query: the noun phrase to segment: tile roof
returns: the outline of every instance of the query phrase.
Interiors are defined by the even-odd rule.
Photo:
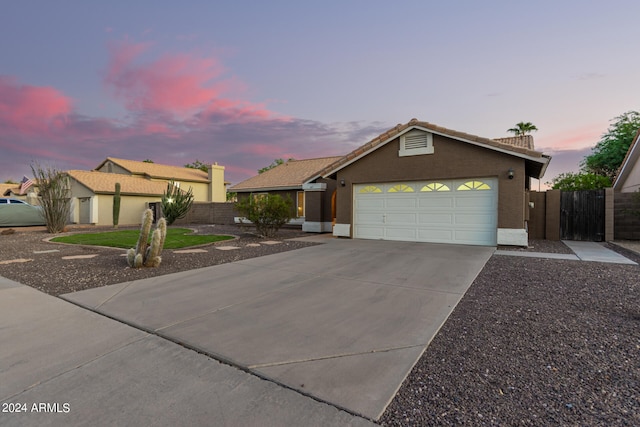
[[[184,181],[205,182],[209,182],[208,173],[197,169],[175,166],[137,161],[109,157],[99,165],[96,169],[100,169],[108,160],[122,167],[134,175],[143,175],[156,178],[171,180],[171,179]]]
[[[340,155],[335,157],[330,157],[301,160],[290,160],[285,163],[239,183],[229,189],[231,191],[247,191],[275,189],[294,188],[301,187],[304,182],[319,175],[320,170],[342,158]]]
[[[527,147],[530,138],[530,146],[533,147],[533,138],[530,134],[517,141],[511,141],[517,138],[502,138],[510,143],[478,136],[442,127],[428,122],[420,121],[415,118],[404,124],[399,124],[359,147],[325,168],[320,173],[321,176],[326,177],[336,172],[343,167],[351,163],[362,156],[394,139],[409,129],[415,127],[420,127],[428,130],[434,133],[469,142],[484,146],[488,148],[509,152],[518,155],[536,159],[535,163],[540,163],[534,167],[534,174],[543,174],[550,157],[532,149]]]
[[[494,141],[497,141],[501,143],[515,146],[525,148],[530,150],[534,150],[534,141],[532,135],[520,135],[518,136],[509,137],[501,138],[494,138]]]
[[[165,191],[167,187],[167,182],[159,181],[155,181],[135,176],[131,176],[122,174],[106,173],[96,171],[70,170],[65,172],[71,177],[92,191],[97,194],[115,194],[115,185],[118,181],[121,185],[121,195],[138,195],[161,196]]]

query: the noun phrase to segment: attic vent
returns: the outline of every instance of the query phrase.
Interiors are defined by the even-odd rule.
[[[400,145],[399,156],[408,156],[430,154],[434,153],[433,142],[433,136],[431,133],[419,130],[409,131],[407,134],[401,136],[400,141]]]
[[[427,148],[427,136],[424,132],[423,134],[419,134],[409,135],[405,137],[405,150],[410,150],[422,148]]]

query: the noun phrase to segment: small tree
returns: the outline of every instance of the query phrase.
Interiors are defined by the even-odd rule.
[[[292,210],[293,202],[290,197],[284,198],[279,195],[266,194],[254,196],[252,195],[235,204],[237,210],[247,219],[255,225],[257,233],[265,237],[274,237],[282,226],[288,222],[292,217]]]
[[[208,168],[207,164],[203,163],[197,159],[192,163],[184,165],[184,167],[193,169],[197,169],[206,172],[208,172]]]
[[[547,185],[551,185],[553,189],[559,189],[563,191],[571,191],[586,190],[607,188],[611,186],[611,181],[608,177],[589,173],[580,173],[566,172],[568,173],[563,173],[552,179],[552,181],[547,183]]]
[[[114,228],[118,229],[121,200],[121,184],[116,182],[115,187],[115,191],[113,199],[113,224]]]
[[[508,132],[514,133],[515,136],[520,136],[529,134],[533,131],[537,131],[538,129],[533,123],[529,122],[518,122],[514,128],[507,129],[507,133]]]
[[[619,116],[615,117],[613,122],[602,136],[600,140],[592,150],[592,154],[585,157],[581,165],[584,172],[593,173],[607,176],[613,179],[623,161],[632,142],[640,128],[640,113],[636,111],[629,111]]]
[[[63,232],[70,217],[70,185],[68,175],[61,171],[49,166],[45,167],[37,163],[31,165],[31,169],[38,185],[40,202],[42,208],[47,230],[50,233],[59,233]]]
[[[187,192],[183,191],[172,181],[167,184],[167,189],[164,194],[161,201],[163,215],[166,219],[167,225],[171,225],[178,219],[184,218],[191,208],[193,203],[193,192],[191,186]]]

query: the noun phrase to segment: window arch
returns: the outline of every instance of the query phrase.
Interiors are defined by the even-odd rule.
[[[398,184],[391,187],[388,191],[389,193],[402,192],[406,193],[410,192],[414,192],[414,190],[412,187],[405,184]]]
[[[482,181],[477,181],[473,180],[475,181],[468,181],[463,184],[459,185],[457,189],[459,191],[480,190],[490,190],[491,188],[488,184]]]
[[[379,187],[371,185],[369,185],[364,187],[359,190],[359,193],[381,193],[382,191]]]
[[[450,191],[450,188],[446,185],[442,183],[436,182],[425,185],[425,186],[422,187],[420,191],[423,192],[428,192],[435,191],[439,192],[446,191]]]

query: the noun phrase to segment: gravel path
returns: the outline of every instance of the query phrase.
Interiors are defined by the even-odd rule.
[[[640,267],[590,262],[495,256],[489,261],[409,375],[380,421],[384,425],[420,426],[437,425],[526,425],[609,426],[640,425]],[[56,244],[42,241],[49,235],[41,231],[18,230],[16,234],[0,236],[0,275],[31,286],[53,295],[196,268],[305,247],[313,243],[283,240],[306,234],[296,230],[282,230],[276,245],[260,244],[265,240],[232,226],[197,227],[199,233],[236,235],[238,239],[204,247],[205,253],[177,254],[165,249],[161,268],[132,269],[127,266],[121,250]],[[526,251],[561,253],[571,253],[562,242],[532,241]],[[616,245],[607,246],[640,263],[638,254]],[[61,259],[73,255],[98,255],[88,259]],[[215,246],[240,246],[239,250],[221,251]],[[30,261],[2,264],[5,260],[26,259]]]

